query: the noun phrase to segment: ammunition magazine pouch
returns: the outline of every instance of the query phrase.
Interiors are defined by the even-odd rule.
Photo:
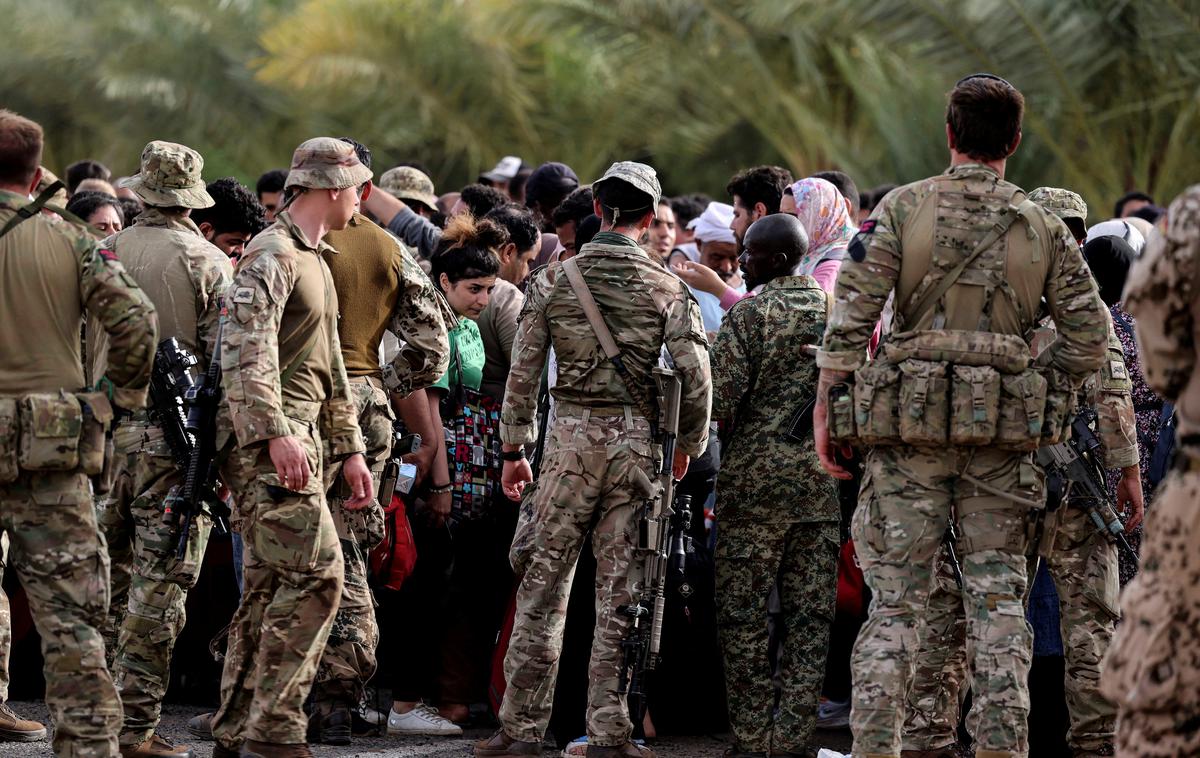
[[[66,471],[80,470],[91,477],[102,473],[110,456],[106,453],[108,432],[114,415],[112,407],[104,393],[59,393],[32,393],[17,397],[0,397],[0,484],[14,482],[21,472]]]
[[[882,349],[882,355],[855,371],[853,382],[834,385],[828,401],[827,422],[832,440],[865,446],[905,444],[920,446],[991,446],[1016,451],[1030,451],[1047,444],[1056,444],[1068,435],[1076,394],[1070,377],[1051,367],[1040,369],[1033,366],[1028,345],[1019,336],[970,331],[932,330],[899,335]]]

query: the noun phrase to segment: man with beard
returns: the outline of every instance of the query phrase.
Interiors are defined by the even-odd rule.
[[[764,216],[779,212],[781,200],[785,190],[793,181],[791,173],[786,169],[776,166],[758,166],[739,173],[732,178],[726,188],[733,202],[734,216],[730,226],[736,239],[739,256],[742,251],[743,240],[750,225]]]

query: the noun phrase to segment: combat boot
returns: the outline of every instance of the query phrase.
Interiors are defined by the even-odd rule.
[[[37,722],[21,718],[5,702],[0,702],[0,741],[27,742],[46,740],[47,730],[45,726]]]
[[[246,740],[241,749],[240,758],[314,758],[312,753],[307,743],[291,744],[281,744],[261,742],[254,740]]]
[[[334,707],[323,714],[319,709],[310,716],[308,731],[308,738],[310,742],[316,742],[320,744],[336,746],[345,746],[351,744],[352,736],[351,731],[352,721],[351,710],[347,707]]]
[[[187,723],[186,728],[190,734],[199,739],[211,742],[214,738],[212,732],[212,721],[215,715],[212,711],[192,717]]]
[[[903,750],[901,753],[901,758],[958,758],[959,754],[954,745],[950,745],[944,747],[925,750]]]
[[[509,737],[501,728],[488,739],[476,742],[474,746],[474,758],[526,758],[530,756],[540,756],[543,748],[540,743],[520,741]]]
[[[214,746],[212,753],[212,758],[240,758],[241,754],[239,749],[234,749],[225,747],[218,742]]]
[[[120,750],[122,758],[193,758],[193,753],[187,745],[176,746],[167,739],[156,734],[154,734],[145,740],[135,745],[121,745]]]
[[[586,758],[656,758],[655,752],[649,748],[629,742],[616,746],[601,746],[588,744]]]

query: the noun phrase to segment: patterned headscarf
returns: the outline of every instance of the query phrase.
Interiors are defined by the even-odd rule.
[[[809,251],[802,257],[797,270],[800,274],[809,275],[823,259],[844,259],[847,246],[856,230],[843,198],[835,186],[826,180],[818,178],[805,178],[791,185],[791,191],[796,203],[795,215],[802,223],[809,236]]]

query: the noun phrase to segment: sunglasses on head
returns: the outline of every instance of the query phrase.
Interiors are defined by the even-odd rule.
[[[1012,87],[1011,83],[1001,77],[989,73],[982,72],[978,73],[974,73],[961,78],[955,85],[956,88],[969,80],[978,78],[997,81],[1002,83],[1010,87]]]

